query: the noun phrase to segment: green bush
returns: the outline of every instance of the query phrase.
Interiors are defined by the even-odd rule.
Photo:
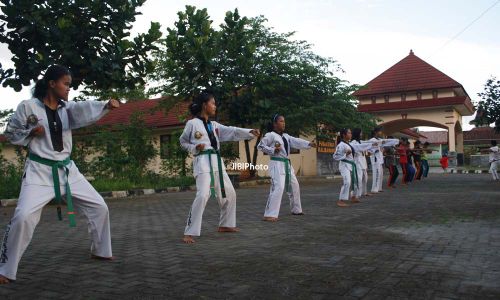
[[[0,199],[17,198],[19,195],[23,173],[24,170],[25,152],[22,147],[16,147],[16,153],[17,157],[16,162],[12,162],[8,161],[0,154]],[[1,153],[3,145],[0,143],[0,153]]]

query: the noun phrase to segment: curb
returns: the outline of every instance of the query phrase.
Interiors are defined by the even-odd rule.
[[[108,199],[125,198],[133,196],[148,195],[167,193],[173,193],[187,191],[196,191],[196,185],[190,186],[184,186],[170,187],[159,189],[136,189],[119,191],[99,192],[102,197]],[[266,184],[270,184],[270,179],[261,179],[257,180],[239,182],[239,187],[249,187],[261,185]],[[12,199],[0,199],[0,207],[17,206],[17,197]]]
[[[457,169],[453,169],[449,171],[451,172],[449,173],[464,174],[488,174],[489,172],[489,170],[471,170],[461,169],[455,170]]]

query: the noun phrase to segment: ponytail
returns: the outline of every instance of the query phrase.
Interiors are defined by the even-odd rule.
[[[204,102],[205,103],[214,98],[213,94],[206,91],[203,91],[194,98],[192,103],[189,106],[189,110],[191,114],[191,115],[196,116],[201,113]]]
[[[57,80],[67,75],[71,76],[71,73],[68,68],[60,65],[51,65],[45,72],[43,77],[36,82],[32,92],[33,97],[41,100],[47,96],[49,87],[49,82],[53,80]]]

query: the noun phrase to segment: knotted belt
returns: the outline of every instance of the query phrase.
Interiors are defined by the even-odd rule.
[[[291,192],[290,177],[291,179],[290,160],[287,158],[275,157],[271,157],[271,160],[284,162],[285,164],[285,184],[286,192],[289,193]]]
[[[208,155],[209,157],[210,173],[211,182],[210,180],[210,193],[211,197],[216,197],[215,188],[215,177],[212,162],[211,155],[216,155],[218,164],[219,174],[220,189],[221,189],[222,198],[226,198],[226,195],[224,186],[224,182],[222,164],[222,160],[219,151],[217,151],[213,149],[209,149],[202,151],[195,155],[195,156],[204,155]]]
[[[64,169],[66,176],[66,182],[65,187],[67,207],[67,211],[69,222],[69,227],[75,227],[76,225],[75,214],[72,200],[71,191],[68,178],[69,172],[69,168],[67,167],[71,162],[70,156],[67,158],[61,161],[52,160],[43,158],[33,153],[29,153],[29,160],[45,165],[50,166],[52,169],[53,184],[54,184],[55,199],[58,206],[57,211],[59,220],[62,220],[61,206],[62,202],[62,198],[60,188],[59,172],[57,171],[60,169]]]
[[[355,162],[345,159],[341,160],[341,161],[349,164],[352,166],[351,175],[352,186],[354,189],[354,184],[358,189],[358,181],[357,168]]]

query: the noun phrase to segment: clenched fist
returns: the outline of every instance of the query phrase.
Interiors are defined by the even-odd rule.
[[[111,99],[106,105],[106,108],[111,110],[119,107],[120,106],[120,102],[119,101],[115,99]]]
[[[45,131],[44,127],[41,125],[40,125],[36,127],[31,130],[30,135],[33,136],[40,136],[44,135]]]

